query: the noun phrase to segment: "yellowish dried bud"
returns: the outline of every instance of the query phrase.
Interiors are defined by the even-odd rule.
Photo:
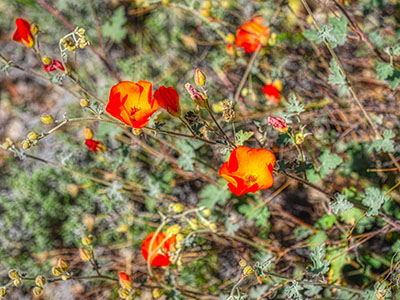
[[[41,122],[44,124],[52,124],[54,122],[54,118],[50,115],[48,114],[44,114],[40,116]]]
[[[35,284],[40,287],[43,287],[45,285],[47,281],[45,277],[40,275],[41,276],[37,276],[35,279]]]
[[[64,274],[64,275],[61,276],[61,278],[64,282],[65,281],[69,279],[69,275]]]
[[[166,230],[167,235],[172,236],[176,235],[181,231],[181,227],[177,224],[175,224],[171,226],[167,229],[167,232]]]
[[[30,148],[31,146],[31,142],[29,140],[26,140],[22,141],[21,145],[22,149],[23,149],[25,150]]]
[[[54,266],[53,268],[52,266],[52,274],[55,276],[60,276],[62,274],[62,270],[58,267]]]
[[[92,130],[90,128],[86,127],[85,129],[84,127],[84,135],[85,139],[92,139],[94,135]]]
[[[63,272],[67,272],[68,270],[69,265],[68,264],[66,261],[61,258],[59,258],[57,263],[57,267]]]
[[[176,203],[171,205],[171,209],[176,213],[180,213],[184,211],[185,207],[183,204],[180,203]]]
[[[226,122],[230,122],[235,119],[236,114],[234,110],[232,109],[228,109],[223,111],[223,120]]]
[[[179,234],[176,235],[176,241],[179,242],[183,240],[184,239],[184,235],[179,233]]]
[[[245,267],[247,264],[247,262],[243,259],[242,258],[239,262],[239,266],[241,267]]]
[[[275,79],[273,83],[273,85],[279,90],[277,91],[282,91],[283,87],[282,83],[280,79]]]
[[[153,289],[152,294],[155,299],[156,297],[156,299],[161,297],[163,293],[164,292],[160,289],[158,288],[154,288],[156,289]]]
[[[50,65],[52,63],[52,59],[51,58],[47,56],[43,56],[42,59],[42,63],[46,66]]]
[[[198,105],[201,107],[205,107],[204,108],[208,106],[207,96],[203,93],[195,89],[190,83],[186,83],[185,86],[185,87],[193,101]]]
[[[205,217],[209,217],[211,214],[212,213],[210,209],[206,208],[202,210],[202,212]]]
[[[91,259],[92,255],[90,251],[84,248],[79,248],[79,252],[80,258],[84,261],[89,261]]]
[[[241,92],[241,94],[244,98],[245,97],[247,96],[249,92],[247,88],[243,88]]]
[[[193,230],[197,230],[198,228],[198,223],[197,219],[192,218],[189,220],[189,224],[192,229]]]
[[[301,132],[296,132],[294,135],[294,141],[297,145],[301,145],[304,141],[305,138],[303,133]]]
[[[217,225],[215,223],[211,223],[209,226],[210,230],[214,233],[217,232]]]
[[[233,107],[233,101],[229,100],[230,99],[225,99],[223,102],[223,110],[225,110],[232,109]]]
[[[14,280],[13,283],[15,287],[20,287],[22,284],[22,280],[19,278],[18,278]]]
[[[86,246],[91,245],[94,239],[94,236],[93,235],[89,235],[82,238],[82,244]]]
[[[90,101],[87,99],[83,98],[81,99],[80,100],[80,106],[84,108],[84,107],[88,107],[90,105]]]
[[[4,287],[0,287],[0,297],[2,297],[6,296],[7,292],[6,288]]]
[[[30,32],[34,35],[35,35],[39,32],[39,28],[37,24],[32,23],[30,27]]]
[[[33,141],[37,140],[39,136],[39,134],[37,132],[33,131],[32,131],[28,133],[27,138],[28,140]]]
[[[35,296],[40,296],[42,294],[43,290],[41,287],[37,286],[35,287],[34,287],[32,291]]]
[[[206,78],[205,74],[198,69],[196,69],[194,79],[195,83],[199,86],[204,86],[206,82]]]
[[[244,276],[248,276],[252,274],[254,271],[252,268],[253,267],[247,266],[243,269],[243,274]]]
[[[78,35],[83,36],[85,35],[85,29],[81,27],[81,28],[78,29],[77,32]]]
[[[142,133],[142,129],[138,128],[132,128],[132,133],[137,136],[141,134]]]
[[[225,38],[226,38],[226,42],[231,44],[234,43],[235,39],[235,35],[232,33],[228,33]]]
[[[11,269],[10,271],[9,269],[8,275],[10,279],[15,279],[19,278],[19,274],[17,270],[13,269]]]
[[[170,0],[162,0],[162,3],[165,4],[169,4]]]
[[[123,299],[125,299],[129,296],[130,292],[128,289],[124,288],[120,288],[118,291],[119,297]]]
[[[7,150],[13,145],[13,141],[8,137],[6,138],[4,143],[2,143],[1,148],[5,149],[3,150]]]

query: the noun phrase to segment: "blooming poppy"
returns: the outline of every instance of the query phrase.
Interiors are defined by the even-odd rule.
[[[57,69],[64,71],[65,70],[62,63],[59,61],[51,58],[45,57],[42,60],[44,64],[42,68],[44,71],[49,72],[53,71]]]
[[[152,96],[152,83],[145,81],[140,81],[136,83],[127,81],[123,81],[112,87],[110,94],[109,101],[106,107],[106,111],[116,118],[128,125],[137,128],[141,128],[147,125],[150,117],[159,107],[158,103]]]
[[[154,237],[155,232],[149,234],[145,240],[143,241],[141,251],[144,258],[148,261],[149,252],[152,252],[150,262],[152,266],[167,266],[170,264],[170,260],[168,252],[170,251],[172,246],[177,242],[175,236],[170,236],[172,237],[167,238],[167,234],[160,232]],[[150,251],[150,245],[154,236],[152,246]]]
[[[107,149],[106,148],[104,144],[104,143],[91,139],[86,139],[85,142],[86,145],[89,149],[90,150],[94,152],[103,152]]]
[[[13,36],[13,40],[22,43],[26,46],[30,48],[34,47],[34,39],[30,29],[31,26],[27,20],[21,18],[17,18],[16,20],[16,24],[17,28]]]
[[[170,87],[166,88],[165,86],[161,86],[154,94],[155,99],[161,107],[168,111],[167,112],[176,117],[179,117],[181,114],[181,112],[179,104],[179,96],[176,90],[172,87]]]
[[[267,189],[272,186],[273,182],[272,172],[276,159],[273,153],[265,149],[252,149],[244,145],[233,150],[229,158],[229,160],[222,165],[219,171],[220,175],[229,182],[228,186],[232,193],[239,196],[249,192],[253,193],[259,190]]]
[[[254,52],[257,48],[261,42],[264,43],[268,40],[269,34],[268,26],[263,26],[264,20],[262,17],[255,17],[250,21],[245,23],[241,26],[239,28],[236,35],[235,44],[236,46],[244,48],[245,52],[250,53]]]
[[[273,84],[267,84],[269,85],[265,85],[262,90],[266,96],[268,100],[269,100],[274,103],[278,103],[279,101],[280,96],[280,92],[277,86]]]

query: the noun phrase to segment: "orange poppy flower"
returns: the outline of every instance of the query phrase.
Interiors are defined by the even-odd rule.
[[[105,152],[106,148],[104,144],[105,143],[91,139],[86,139],[85,142],[86,145],[89,149],[90,150],[94,152]]]
[[[150,117],[159,107],[158,103],[152,97],[152,83],[145,81],[140,81],[136,83],[127,81],[123,81],[112,87],[110,94],[109,101],[106,107],[108,113],[126,124],[135,128],[141,128],[147,125]]]
[[[181,112],[179,104],[179,96],[176,90],[172,87],[170,87],[166,88],[165,86],[161,86],[154,94],[155,99],[161,107],[168,111],[167,112],[176,117],[179,117],[181,114]]]
[[[126,273],[122,272],[120,272],[119,275],[119,281],[120,285],[122,288],[131,289],[132,287],[132,282],[128,275]]]
[[[266,96],[268,100],[269,100],[274,103],[279,103],[280,96],[280,92],[278,88],[273,84],[267,84],[269,85],[265,85],[262,90]]]
[[[268,26],[263,26],[264,20],[262,17],[255,17],[250,21],[245,23],[241,26],[239,28],[236,35],[235,44],[236,46],[244,48],[245,52],[250,53],[254,52],[257,48],[260,43],[261,42],[265,43],[269,37],[269,33]]]
[[[229,182],[228,186],[232,193],[239,196],[249,192],[253,193],[259,190],[267,189],[272,186],[273,182],[272,172],[276,159],[273,153],[265,149],[252,149],[244,145],[233,150],[228,161],[222,165],[219,171],[220,175]]]
[[[145,240],[143,241],[141,251],[144,258],[148,261],[149,252],[154,252],[151,256],[151,260],[150,262],[152,266],[168,266],[170,263],[169,255],[168,253],[173,245],[177,242],[175,236],[172,236],[167,239],[167,235],[161,232],[156,235],[153,242],[151,250],[150,249],[150,245],[153,238],[155,232],[149,234]]]
[[[30,48],[34,47],[34,39],[30,29],[31,26],[27,20],[21,18],[17,18],[16,20],[16,24],[17,28],[13,36],[13,40],[22,43],[26,46]]]

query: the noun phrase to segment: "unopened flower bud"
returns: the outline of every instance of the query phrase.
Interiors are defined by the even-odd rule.
[[[83,108],[88,107],[90,105],[90,101],[88,99],[84,98],[83,98],[81,99],[80,100],[80,106]]]
[[[1,146],[2,149],[7,150],[13,145],[13,141],[9,138],[6,138],[5,142],[2,143]]]
[[[81,27],[81,28],[78,29],[77,32],[78,35],[83,36],[85,35],[85,29]]]
[[[94,238],[93,235],[89,235],[82,238],[82,244],[86,246],[91,245]]]
[[[33,141],[37,140],[39,136],[39,134],[34,131],[32,131],[28,133],[27,138],[28,140]]]
[[[212,213],[210,209],[206,208],[202,210],[202,212],[205,217],[209,217],[211,214]]]
[[[243,88],[241,92],[241,94],[244,98],[245,97],[248,95],[249,91],[247,88]]]
[[[177,224],[175,224],[171,226],[166,230],[167,235],[172,236],[176,235],[177,234],[181,231],[181,227]]]
[[[282,83],[280,79],[275,79],[273,83],[273,84],[277,89],[278,91],[282,91],[283,87]]]
[[[31,146],[31,142],[29,140],[25,140],[21,142],[21,146],[23,150],[29,149]]]
[[[271,116],[273,117],[268,117],[268,123],[273,126],[274,129],[279,131],[283,133],[284,133],[288,132],[289,128],[287,125],[286,120],[280,117]]]
[[[43,291],[42,287],[41,287],[38,286],[34,287],[32,291],[35,296],[39,296],[41,295]]]
[[[197,219],[192,218],[189,220],[189,224],[192,229],[193,230],[197,230],[198,228],[198,223]]]
[[[243,274],[244,276],[248,276],[252,274],[254,271],[252,268],[253,267],[247,266],[243,269]]]
[[[54,122],[54,118],[50,115],[48,114],[44,114],[40,116],[41,122],[44,124],[52,124]]]
[[[62,274],[62,270],[58,267],[54,266],[53,268],[52,266],[52,274],[55,276],[60,276]]]
[[[37,24],[32,23],[30,27],[30,32],[34,35],[35,35],[39,32],[39,28]]]
[[[18,278],[14,280],[13,283],[15,287],[20,287],[22,284],[22,280],[19,278]]]
[[[89,261],[91,259],[92,255],[90,251],[84,248],[79,248],[79,252],[80,258],[84,261]]]
[[[294,141],[297,145],[301,145],[304,141],[305,137],[303,133],[301,132],[296,132],[294,135]]]
[[[227,40],[225,41],[231,44],[234,43],[235,39],[235,35],[232,33],[228,33],[225,38]]]
[[[154,290],[153,288],[152,294],[155,299],[156,297],[156,299],[161,297],[163,293],[161,289],[157,288],[155,288]]]
[[[126,273],[122,272],[120,272],[119,275],[119,283],[121,287],[125,289],[130,290],[132,289],[132,282],[130,278]]]
[[[204,86],[206,82],[206,78],[205,74],[198,69],[196,69],[194,79],[195,83],[199,86]]]
[[[19,274],[17,270],[13,269],[11,269],[10,271],[9,269],[8,275],[10,279],[15,279],[19,278]]]
[[[69,279],[69,275],[65,274],[64,273],[61,277],[62,280],[65,281]]]
[[[243,259],[242,258],[239,262],[239,266],[241,267],[245,267],[247,264],[247,262]]]
[[[217,225],[215,223],[211,223],[209,226],[210,230],[214,233],[217,232]]]
[[[183,204],[179,203],[173,203],[175,204],[171,204],[171,209],[176,213],[182,213],[180,212],[184,211],[185,207]]]
[[[89,128],[87,127],[85,128],[84,129],[84,135],[85,139],[92,139],[94,134],[93,135],[93,131]]]
[[[190,83],[186,83],[185,86],[185,87],[193,101],[198,105],[201,107],[207,107],[208,103],[207,100],[207,96],[203,93],[195,89]]]
[[[179,242],[183,240],[184,239],[184,235],[179,233],[179,234],[176,235],[176,241]]]
[[[130,292],[128,289],[124,288],[120,288],[118,291],[119,297],[123,299],[125,299],[129,296]]]
[[[199,11],[200,13],[203,17],[207,17],[206,18],[211,16],[211,12],[210,9],[204,8],[205,7],[201,8],[200,9]]]
[[[2,297],[6,296],[7,292],[6,288],[4,287],[0,287],[0,297]]]
[[[41,276],[37,276],[35,280],[35,284],[40,287],[43,287],[46,283],[47,281],[45,277],[40,275]]]
[[[57,263],[57,267],[63,272],[67,272],[68,270],[69,265],[68,264],[66,261],[61,258],[59,258]]]
[[[42,63],[46,66],[51,64],[52,63],[52,59],[51,58],[47,56],[43,56],[42,59]]]

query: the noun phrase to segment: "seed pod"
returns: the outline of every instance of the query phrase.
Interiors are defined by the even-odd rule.
[[[229,110],[224,110],[223,113],[223,120],[226,122],[230,122],[235,118],[236,114],[234,110],[232,109],[227,109]]]

